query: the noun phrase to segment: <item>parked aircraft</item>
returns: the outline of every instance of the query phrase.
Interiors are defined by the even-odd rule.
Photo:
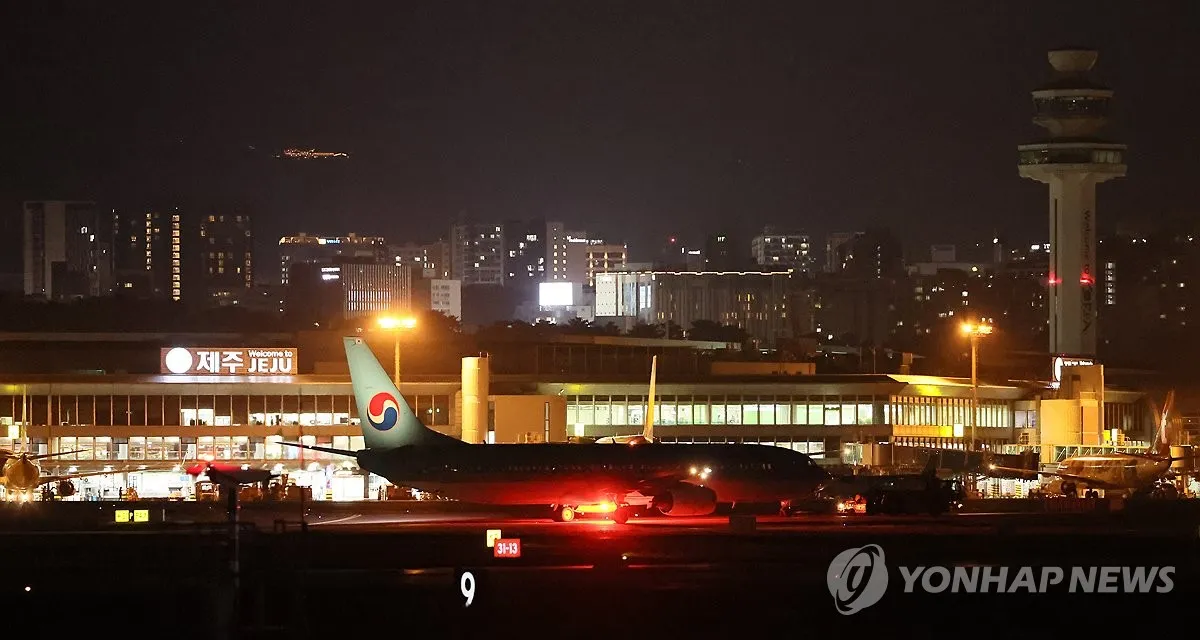
[[[112,470],[60,475],[43,475],[36,461],[79,452],[72,451],[44,454],[31,454],[27,452],[0,451],[3,473],[0,477],[0,486],[5,486],[7,499],[28,502],[31,498],[31,493],[39,487],[52,483],[56,484],[57,495],[68,496],[74,494],[75,488],[71,481],[77,478],[118,473]]]
[[[576,506],[610,502],[616,505],[612,518],[619,523],[627,522],[630,510],[624,496],[636,492],[652,496],[655,509],[667,516],[693,516],[713,514],[719,503],[777,502],[785,509],[792,499],[810,497],[829,476],[807,455],[775,446],[735,444],[660,446],[584,446],[569,444],[470,444],[435,431],[420,422],[362,338],[349,337],[344,342],[366,448],[356,451],[293,443],[287,445],[356,458],[360,467],[401,485],[464,501],[491,504],[545,504],[551,506],[556,521],[573,520]]]
[[[1050,477],[1048,485],[1053,492],[1075,497],[1082,488],[1086,497],[1097,497],[1099,488],[1110,492],[1134,494],[1152,492],[1160,489],[1164,479],[1169,476],[1174,462],[1191,458],[1195,456],[1171,457],[1168,433],[1168,417],[1174,401],[1174,391],[1170,391],[1167,396],[1154,441],[1144,453],[1128,453],[1120,452],[1074,456],[1064,459],[1055,471],[1035,471],[988,465],[993,475],[1015,475],[1023,477],[1033,474]]]

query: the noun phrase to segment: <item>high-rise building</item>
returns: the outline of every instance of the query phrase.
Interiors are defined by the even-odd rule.
[[[200,259],[197,253],[199,244],[193,219],[183,215],[177,206],[169,209],[150,208],[128,212],[114,210],[111,215],[113,244],[114,292],[120,295],[145,298],[181,300],[186,287],[196,285],[196,278],[200,268]]]
[[[451,279],[460,280],[464,286],[477,285],[499,286],[504,283],[505,269],[504,257],[505,235],[501,224],[488,224],[460,223],[451,226],[450,234]]]
[[[343,295],[343,310],[345,317],[358,317],[386,313],[404,313],[409,311],[411,306],[411,268],[389,264],[343,263],[340,267],[340,277]]]
[[[209,215],[202,220],[199,226],[198,250],[201,264],[200,281],[206,302],[220,305],[235,304],[253,288],[253,240],[250,216],[245,214],[222,213]]]
[[[866,279],[879,279],[900,276],[904,271],[901,245],[895,235],[885,230],[874,230],[857,234],[852,238],[842,243],[837,250],[840,272],[851,277]]]
[[[147,253],[147,240],[142,215],[138,213],[127,213],[113,209],[110,214],[112,224],[114,289],[115,294],[128,296],[151,297],[152,287],[152,258]]]
[[[571,281],[572,270],[579,274],[578,262],[584,257],[577,248],[581,243],[586,241],[586,232],[567,230],[563,222],[551,221],[545,224],[544,263],[546,267],[544,281]]]
[[[1096,188],[1099,183],[1126,175],[1125,145],[1110,142],[1099,136],[1108,121],[1109,104],[1114,92],[1087,77],[1099,56],[1095,51],[1075,49],[1049,51],[1048,59],[1055,72],[1053,81],[1032,92],[1035,112],[1033,122],[1047,130],[1049,139],[1018,146],[1018,175],[1049,185],[1050,260],[1049,277],[1049,347],[1052,355],[1095,356],[1097,348],[1098,297],[1095,290],[1101,269],[1096,253]]]
[[[111,223],[102,217],[94,202],[60,201],[26,201],[23,206],[24,291],[26,295],[51,300],[62,300],[105,295],[111,292],[113,285],[112,276]]]
[[[449,243],[443,240],[427,244],[407,243],[403,245],[392,245],[390,251],[394,257],[394,263],[399,266],[408,266],[414,269],[414,279],[418,276],[429,279],[437,278],[446,279],[450,278],[450,250]]]
[[[560,281],[578,283],[584,282],[587,278],[589,254],[592,245],[601,244],[601,240],[588,239],[586,232],[580,231],[567,232],[562,238],[558,238],[556,244],[559,248],[559,253],[564,264],[550,266],[559,267],[559,271],[552,272],[548,281]],[[565,251],[561,250],[565,247]]]
[[[788,294],[790,275],[789,271],[761,272],[744,271],[730,272],[673,272],[652,271],[606,273],[596,274],[594,310],[596,321],[602,323],[622,319],[656,325],[675,324],[687,332],[697,320],[741,327],[756,342],[765,347],[774,346],[779,339],[791,337],[792,321],[789,317]]]
[[[351,233],[346,236],[313,236],[303,233],[292,236],[284,236],[279,241],[281,284],[287,287],[290,268],[295,264],[307,263],[311,264],[328,265],[334,264],[340,258],[365,259],[369,262],[383,263],[392,261],[388,257],[391,252],[384,238],[375,236],[363,236]]]
[[[430,308],[447,316],[461,319],[462,315],[461,288],[461,283],[455,280],[439,279],[429,280],[430,286]]]
[[[406,266],[364,262],[362,258],[338,257],[334,263],[297,262],[291,266],[289,276],[289,284],[285,292],[285,313],[292,319],[301,323],[322,325],[346,318],[358,318],[375,315],[408,312],[412,306],[412,269]]]
[[[825,246],[825,273],[837,273],[842,270],[841,247],[859,234],[852,232],[835,232],[827,235]]]
[[[590,286],[595,286],[595,274],[621,271],[625,270],[628,263],[628,250],[626,245],[609,244],[598,241],[594,244],[590,241],[581,245],[585,263],[583,282]],[[581,280],[571,279],[573,283]]]
[[[505,286],[519,286],[534,289],[536,284],[556,274],[561,264],[565,265],[566,257],[565,246],[559,250],[557,236],[554,250],[550,249],[551,227],[562,227],[557,223],[549,223],[541,219],[529,221],[508,221],[503,224]]]
[[[747,266],[748,260],[741,259],[746,250],[738,248],[733,236],[726,233],[711,234],[706,238],[703,254],[705,261],[705,271],[727,271],[740,270]]]
[[[781,232],[769,226],[764,228],[763,232],[751,240],[751,252],[755,261],[759,266],[775,268],[791,268],[795,273],[807,275],[811,274],[814,261],[809,236],[805,234]]]

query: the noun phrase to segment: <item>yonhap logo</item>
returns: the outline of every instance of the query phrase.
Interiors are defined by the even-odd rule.
[[[888,587],[888,573],[882,548],[873,544],[857,548],[849,549],[838,554],[831,563],[827,572],[827,584],[838,612],[844,615],[851,615],[880,601]]]
[[[1038,594],[1151,593],[1166,594],[1174,591],[1176,566],[1024,566],[972,565],[898,566],[904,594],[1006,594],[1021,593]],[[888,589],[889,575],[884,552],[879,545],[873,544],[840,552],[831,562],[827,572],[827,585],[839,614],[851,615],[878,603]]]

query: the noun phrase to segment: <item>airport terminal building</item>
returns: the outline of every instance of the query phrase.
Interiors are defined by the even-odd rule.
[[[111,469],[118,473],[77,480],[80,498],[116,498],[126,486],[135,488],[141,497],[188,497],[193,480],[181,471],[182,463],[210,458],[277,470],[302,486],[312,486],[314,499],[354,500],[376,498],[384,480],[361,473],[350,459],[280,445],[282,440],[354,450],[364,446],[346,366],[331,357],[304,362],[303,347],[237,342],[238,337],[208,338],[209,344],[162,336],[124,342],[124,351],[153,349],[159,373],[64,372],[0,374],[0,449],[20,449],[24,441],[37,453],[75,452],[45,461],[46,474]],[[618,339],[574,342],[567,357],[581,362],[647,360],[650,353],[661,356],[656,403],[656,436],[664,443],[744,442],[792,448],[828,465],[873,463],[879,445],[967,448],[971,437],[971,380],[913,375],[723,375],[663,372],[662,362],[681,358],[670,350],[696,350],[684,341]],[[420,418],[437,430],[480,443],[551,442],[640,432],[647,410],[647,383],[643,374],[550,371],[497,372],[486,356],[463,357],[461,375],[416,373],[402,378],[401,391]],[[1048,399],[1044,385],[980,383],[976,439],[992,449],[1043,444],[1041,421],[1051,416],[1074,420],[1079,440],[1061,445],[1119,446],[1125,433],[1139,434],[1149,430],[1150,412],[1140,393],[1107,388],[1100,399]],[[1078,428],[1089,411],[1101,413],[1100,427],[1090,435]],[[385,338],[373,347],[387,368],[392,345]]]

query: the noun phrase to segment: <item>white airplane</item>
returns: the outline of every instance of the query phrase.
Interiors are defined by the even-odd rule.
[[[75,453],[79,451],[70,451],[38,455],[27,452],[13,452],[0,449],[0,486],[5,486],[7,497],[10,501],[28,502],[31,498],[31,492],[43,485],[55,483],[58,496],[65,497],[76,493],[72,479],[100,475],[109,475],[122,472],[112,470],[106,471],[60,475],[42,475],[40,467],[34,461]]]
[[[1054,471],[1033,471],[989,465],[992,475],[1012,475],[1023,477],[1034,474],[1051,478],[1045,485],[1050,493],[1061,493],[1068,496],[1077,496],[1082,488],[1085,497],[1097,497],[1099,488],[1111,493],[1158,493],[1160,489],[1165,489],[1166,493],[1171,493],[1173,488],[1167,489],[1163,481],[1170,476],[1173,462],[1197,456],[1171,457],[1168,433],[1168,417],[1174,401],[1174,391],[1170,391],[1167,397],[1154,441],[1144,453],[1131,453],[1119,452],[1103,454],[1073,456],[1062,461]]]

